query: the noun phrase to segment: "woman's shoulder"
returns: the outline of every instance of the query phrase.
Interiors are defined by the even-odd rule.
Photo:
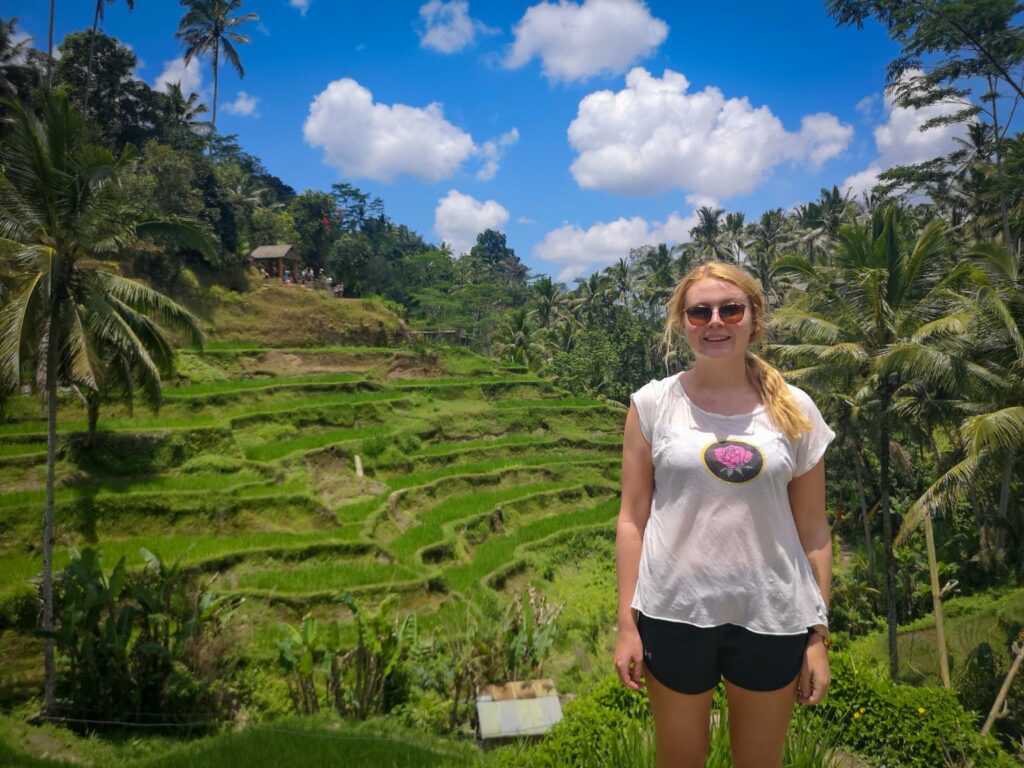
[[[805,391],[799,387],[787,382],[787,385],[790,395],[802,410],[809,415],[820,412],[817,404],[813,398]]]
[[[633,397],[650,397],[656,399],[672,387],[677,380],[679,374],[674,374],[661,379],[652,379],[633,393]]]

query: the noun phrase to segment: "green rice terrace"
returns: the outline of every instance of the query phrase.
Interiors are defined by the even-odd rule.
[[[543,556],[574,536],[596,536],[608,544],[616,515],[623,407],[613,402],[565,396],[550,382],[459,350],[435,351],[364,347],[265,349],[214,344],[206,353],[180,353],[176,385],[167,387],[159,413],[106,405],[90,445],[84,407],[68,392],[60,400],[54,573],[59,573],[76,549],[99,548],[107,572],[123,557],[129,569],[144,569],[148,552],[198,577],[216,596],[233,599],[232,641],[258,676],[277,677],[278,642],[306,616],[352,631],[352,611],[338,600],[344,590],[369,609],[394,594],[394,614],[415,613],[420,636],[442,632],[474,605],[522,586],[539,563],[550,570],[553,558]],[[46,426],[37,397],[23,396],[10,401],[0,431],[0,587],[11,598],[41,571],[40,514],[44,502]],[[10,628],[0,633],[0,691],[9,704],[42,683],[42,641]],[[610,597],[604,610],[588,619],[594,633],[612,626],[615,606]],[[567,571],[564,579],[548,573],[554,598],[575,588]],[[572,652],[553,663],[565,670],[581,663]],[[605,591],[614,588],[606,573]]]

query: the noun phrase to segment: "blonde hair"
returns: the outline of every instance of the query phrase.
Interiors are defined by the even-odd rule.
[[[664,335],[664,346],[670,350],[675,336],[683,328],[684,300],[687,291],[692,284],[702,279],[713,278],[732,283],[745,293],[752,311],[752,343],[764,337],[766,321],[765,298],[759,282],[751,275],[737,266],[720,262],[708,262],[693,269],[678,282],[667,304],[667,317]],[[811,423],[790,393],[787,383],[779,371],[760,357],[748,350],[745,354],[747,378],[760,396],[773,423],[789,437],[795,438],[811,429]]]

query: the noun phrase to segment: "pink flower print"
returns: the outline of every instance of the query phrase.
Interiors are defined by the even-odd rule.
[[[753,452],[739,446],[731,445],[719,447],[714,449],[714,453],[715,459],[731,470],[741,467],[750,461],[753,457]]]

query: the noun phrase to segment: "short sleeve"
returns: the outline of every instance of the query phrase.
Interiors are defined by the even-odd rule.
[[[793,476],[798,477],[811,470],[823,457],[828,446],[835,439],[835,433],[823,419],[819,410],[811,398],[800,389],[791,386],[791,392],[805,414],[811,422],[811,429],[801,435],[793,441],[794,451],[794,467]]]
[[[646,385],[630,395],[630,400],[635,406],[637,411],[640,430],[648,444],[652,443],[655,414],[657,402],[656,391],[657,381],[653,380]]]

